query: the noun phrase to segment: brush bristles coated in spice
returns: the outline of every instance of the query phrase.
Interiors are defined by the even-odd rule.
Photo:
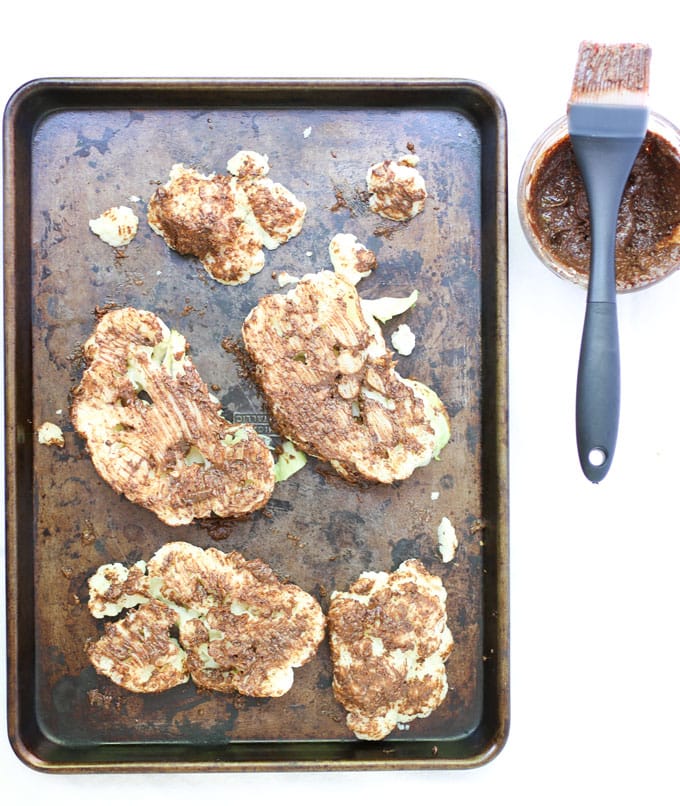
[[[649,69],[651,54],[651,48],[644,44],[634,43],[607,45],[590,42],[582,42],[579,47],[578,59],[573,81],[569,104],[600,104],[645,105],[649,87]]]

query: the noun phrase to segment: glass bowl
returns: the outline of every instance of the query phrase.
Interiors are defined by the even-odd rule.
[[[668,276],[680,267],[680,128],[651,110],[647,135],[636,160],[622,197],[616,234],[617,291],[622,292],[641,289]],[[524,234],[536,254],[547,267],[559,276],[586,288],[588,284],[590,247],[589,243],[590,229],[587,198],[569,140],[567,118],[563,116],[548,127],[533,145],[524,162],[519,178],[517,200],[519,217]]]

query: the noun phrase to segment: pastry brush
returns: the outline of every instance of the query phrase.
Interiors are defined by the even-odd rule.
[[[591,247],[589,282],[579,361],[576,400],[576,428],[579,459],[585,476],[592,482],[600,482],[610,469],[617,440],[620,406],[620,366],[616,298],[615,248],[618,211],[627,180],[647,130],[650,48],[641,44],[604,45],[588,42],[581,42],[567,113],[569,137],[585,185],[590,211]]]

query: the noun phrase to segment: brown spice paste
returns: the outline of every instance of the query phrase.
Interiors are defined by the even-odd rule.
[[[621,290],[633,288],[658,279],[680,264],[680,158],[669,142],[658,134],[648,131],[625,188],[619,212],[616,236],[616,262],[617,288]],[[587,283],[590,255],[590,233],[589,208],[585,189],[568,134],[545,152],[533,178],[527,210],[529,221],[539,241],[555,262],[570,267]]]

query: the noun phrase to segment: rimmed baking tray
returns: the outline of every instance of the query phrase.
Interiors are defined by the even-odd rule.
[[[326,769],[467,768],[494,758],[508,732],[507,213],[506,130],[502,104],[488,89],[470,80],[112,80],[38,80],[20,88],[7,105],[4,126],[8,691],[10,741],[19,758],[34,768],[52,772]],[[92,330],[97,308],[125,304],[152,310],[188,338],[194,361],[223,404],[225,416],[270,429],[261,400],[222,341],[237,338],[244,316],[261,295],[279,290],[272,274],[284,270],[296,275],[329,267],[328,242],[340,231],[353,233],[376,253],[379,268],[359,286],[364,297],[420,295],[417,305],[384,330],[406,321],[417,336],[416,350],[398,360],[399,371],[435,387],[451,414],[452,438],[439,460],[391,486],[349,485],[315,460],[278,488],[268,507],[245,521],[171,527],[115,494],[97,475],[68,418],[69,393],[82,371],[79,348]],[[415,556],[444,581],[455,648],[447,665],[450,691],[443,706],[377,743],[356,740],[330,690],[332,671],[327,645],[297,673],[293,689],[281,699],[260,700],[198,691],[191,683],[154,696],[127,693],[94,673],[83,652],[84,643],[102,628],[87,612],[87,578],[101,563],[145,559],[173,538],[262,558],[281,576],[315,594],[325,609],[332,589],[345,589],[364,570],[393,570],[402,560]],[[175,162],[224,173],[227,160],[242,147],[268,154],[272,179],[281,182],[308,204],[303,233],[266,257],[265,269],[241,287],[224,287],[210,280],[197,260],[172,253],[146,223],[146,202]],[[407,224],[391,224],[370,212],[364,179],[370,163],[414,152],[430,192],[425,211]],[[132,206],[140,217],[140,232],[129,247],[116,252],[88,231],[88,220],[117,204]],[[437,527],[445,515],[455,524],[459,545],[453,562],[443,563],[437,549]],[[64,448],[38,444],[36,429],[47,420],[64,429]]]

